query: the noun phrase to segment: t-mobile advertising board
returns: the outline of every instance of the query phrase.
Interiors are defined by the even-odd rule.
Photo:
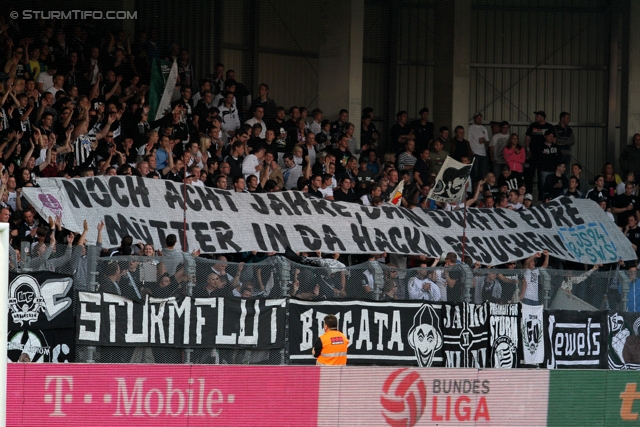
[[[68,365],[44,366],[10,364],[9,369],[8,426],[56,425],[109,426],[319,426],[432,425],[493,425],[512,426],[526,418],[532,426],[546,424],[548,372],[522,372],[401,368],[357,367],[338,368],[298,367],[195,366],[172,365]]]
[[[240,427],[273,426],[368,426],[536,426],[637,425],[639,392],[637,373],[626,371],[532,370],[419,368],[280,366],[143,365],[13,364],[8,365],[7,425],[12,427],[55,426],[164,426],[236,426]]]

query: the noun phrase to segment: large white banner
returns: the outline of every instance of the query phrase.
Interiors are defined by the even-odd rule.
[[[133,176],[114,176],[73,179],[54,178],[39,180],[40,188],[25,187],[23,191],[28,200],[43,217],[61,215],[63,227],[81,233],[84,219],[90,222],[88,241],[95,242],[98,221],[106,222],[103,246],[117,246],[123,236],[130,235],[138,242],[150,242],[160,248],[168,234],[176,234],[181,243],[185,214],[188,246],[182,250],[200,249],[206,253],[223,253],[247,251],[282,252],[288,245],[295,251],[320,251],[328,253],[389,253],[438,257],[444,252],[462,253],[464,212],[410,210],[393,206],[372,207],[349,203],[332,202],[312,197],[300,192],[288,192],[261,194],[239,194],[217,189],[187,185],[186,213],[184,209],[183,185],[171,181],[147,179]],[[467,209],[465,255],[486,265],[496,265],[530,256],[547,248],[553,257],[593,264],[635,259],[636,255],[629,241],[594,201],[559,198],[547,204],[527,210],[515,211],[504,209]]]

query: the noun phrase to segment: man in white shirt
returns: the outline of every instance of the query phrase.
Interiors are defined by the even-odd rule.
[[[424,262],[420,262],[418,268],[416,276],[409,281],[408,288],[410,299],[430,301],[440,301],[441,297],[440,289],[436,283],[427,278],[427,269],[426,271],[427,264]]]
[[[332,182],[333,184],[333,178],[331,174],[323,174],[322,177],[322,185],[320,189],[318,191],[322,194],[324,199],[330,200],[334,200]]]
[[[264,146],[256,146],[253,152],[245,157],[242,164],[242,172],[246,181],[248,181],[250,175],[256,176],[260,181],[260,172],[262,168],[262,162],[266,149]]]
[[[54,95],[54,99],[58,91],[62,91],[64,92],[63,88],[64,82],[64,75],[60,74],[57,74],[53,76],[53,85],[45,91],[52,93]]]
[[[46,72],[42,72],[38,75],[36,83],[36,87],[38,91],[42,94],[47,91],[53,86],[53,76],[56,74],[57,68],[52,62]]]
[[[262,119],[264,116],[264,108],[261,106],[256,106],[253,117],[244,123],[248,124],[252,126],[255,124],[260,124],[262,128],[260,135],[260,139],[266,139],[266,133],[267,127]]]
[[[483,116],[479,113],[474,114],[474,123],[469,126],[469,140],[470,146],[474,154],[475,160],[471,174],[471,176],[474,181],[485,178],[487,171],[487,161],[486,146],[489,142],[489,138],[487,130],[482,124]]]
[[[219,108],[219,115],[222,120],[222,125],[223,129],[231,138],[235,135],[236,131],[240,126],[239,114],[234,104],[235,98],[232,92],[224,92],[224,103]]]

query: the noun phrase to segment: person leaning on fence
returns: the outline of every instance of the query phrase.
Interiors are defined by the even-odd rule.
[[[416,276],[411,279],[408,285],[408,290],[410,299],[432,301],[440,301],[441,297],[440,290],[436,283],[435,283],[427,277],[428,273],[426,261],[420,261],[416,272]]]
[[[337,330],[338,321],[335,315],[330,314],[324,317],[324,329],[325,333],[317,339],[311,353],[317,360],[317,365],[323,365],[342,366],[346,365],[347,359],[347,352],[349,341],[344,334]]]
[[[524,279],[522,283],[522,287],[520,299],[524,305],[539,305],[539,295],[538,290],[540,270],[536,266],[536,259],[544,256],[544,260],[540,268],[547,268],[549,261],[549,252],[545,249],[541,254],[539,252],[525,260],[523,266],[526,270],[524,274]]]

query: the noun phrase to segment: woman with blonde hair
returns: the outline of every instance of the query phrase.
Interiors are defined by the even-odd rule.
[[[209,148],[210,150],[212,143],[211,137],[204,135],[200,137],[199,144],[199,151],[197,156],[196,163],[200,163],[207,166],[207,161],[210,156]]]

